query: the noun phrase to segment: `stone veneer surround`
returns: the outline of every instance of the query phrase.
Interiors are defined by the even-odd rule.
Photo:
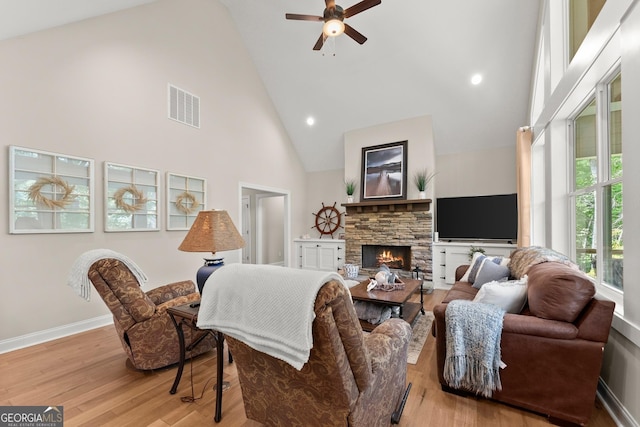
[[[423,271],[425,281],[432,281],[432,215],[429,209],[431,203],[430,199],[418,200],[398,200],[367,202],[343,204],[346,208],[345,229],[345,262],[362,266],[362,245],[411,246],[411,271],[417,266]],[[373,276],[378,270],[360,267],[361,274]],[[397,270],[398,274],[408,277],[412,272]]]

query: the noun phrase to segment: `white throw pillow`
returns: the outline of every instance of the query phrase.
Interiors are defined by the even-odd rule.
[[[516,314],[520,313],[526,304],[527,296],[527,284],[528,278],[526,275],[519,280],[507,281],[494,281],[486,283],[480,288],[473,301],[483,303],[496,305],[503,308],[506,312]]]

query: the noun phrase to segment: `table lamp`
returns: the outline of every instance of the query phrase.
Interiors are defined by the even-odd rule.
[[[213,256],[204,259],[206,263],[197,271],[196,280],[198,289],[201,294],[205,283],[208,277],[217,269],[224,265],[222,257],[216,256],[216,252],[239,249],[245,247],[245,241],[234,225],[226,210],[210,210],[208,211],[200,211],[186,236],[178,249],[182,251],[193,252],[211,252]]]

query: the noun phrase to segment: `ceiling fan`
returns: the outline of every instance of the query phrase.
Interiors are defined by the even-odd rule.
[[[363,44],[367,39],[366,37],[344,22],[344,19],[355,15],[377,5],[381,4],[381,0],[364,0],[344,10],[341,6],[335,4],[335,0],[325,0],[326,8],[324,9],[323,16],[319,16],[295,14],[286,13],[286,19],[294,20],[317,21],[324,21],[323,31],[312,50],[320,50],[328,37],[334,37],[344,33],[360,44]]]

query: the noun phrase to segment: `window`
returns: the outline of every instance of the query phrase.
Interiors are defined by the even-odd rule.
[[[607,0],[569,0],[569,61],[572,60],[605,3]]]
[[[619,290],[623,290],[623,217],[622,213],[623,199],[622,177],[623,173],[622,161],[621,86],[621,76],[619,73],[614,79],[598,87],[597,93],[577,115],[573,121],[573,190],[570,195],[574,211],[574,229],[575,257],[581,269],[598,281]]]
[[[575,214],[575,236],[576,260],[582,270],[595,277],[595,265],[596,249],[595,232],[596,198],[594,186],[597,181],[596,131],[596,103],[594,98],[577,116],[574,121],[574,159],[573,163],[575,195],[573,195]]]
[[[623,286],[622,270],[623,264],[623,214],[622,210],[623,202],[623,193],[622,178],[623,172],[622,131],[622,106],[621,102],[622,96],[621,75],[619,75],[607,86],[607,118],[608,132],[607,157],[608,176],[603,189],[603,210],[604,214],[603,221],[603,243],[604,281],[621,290]]]

